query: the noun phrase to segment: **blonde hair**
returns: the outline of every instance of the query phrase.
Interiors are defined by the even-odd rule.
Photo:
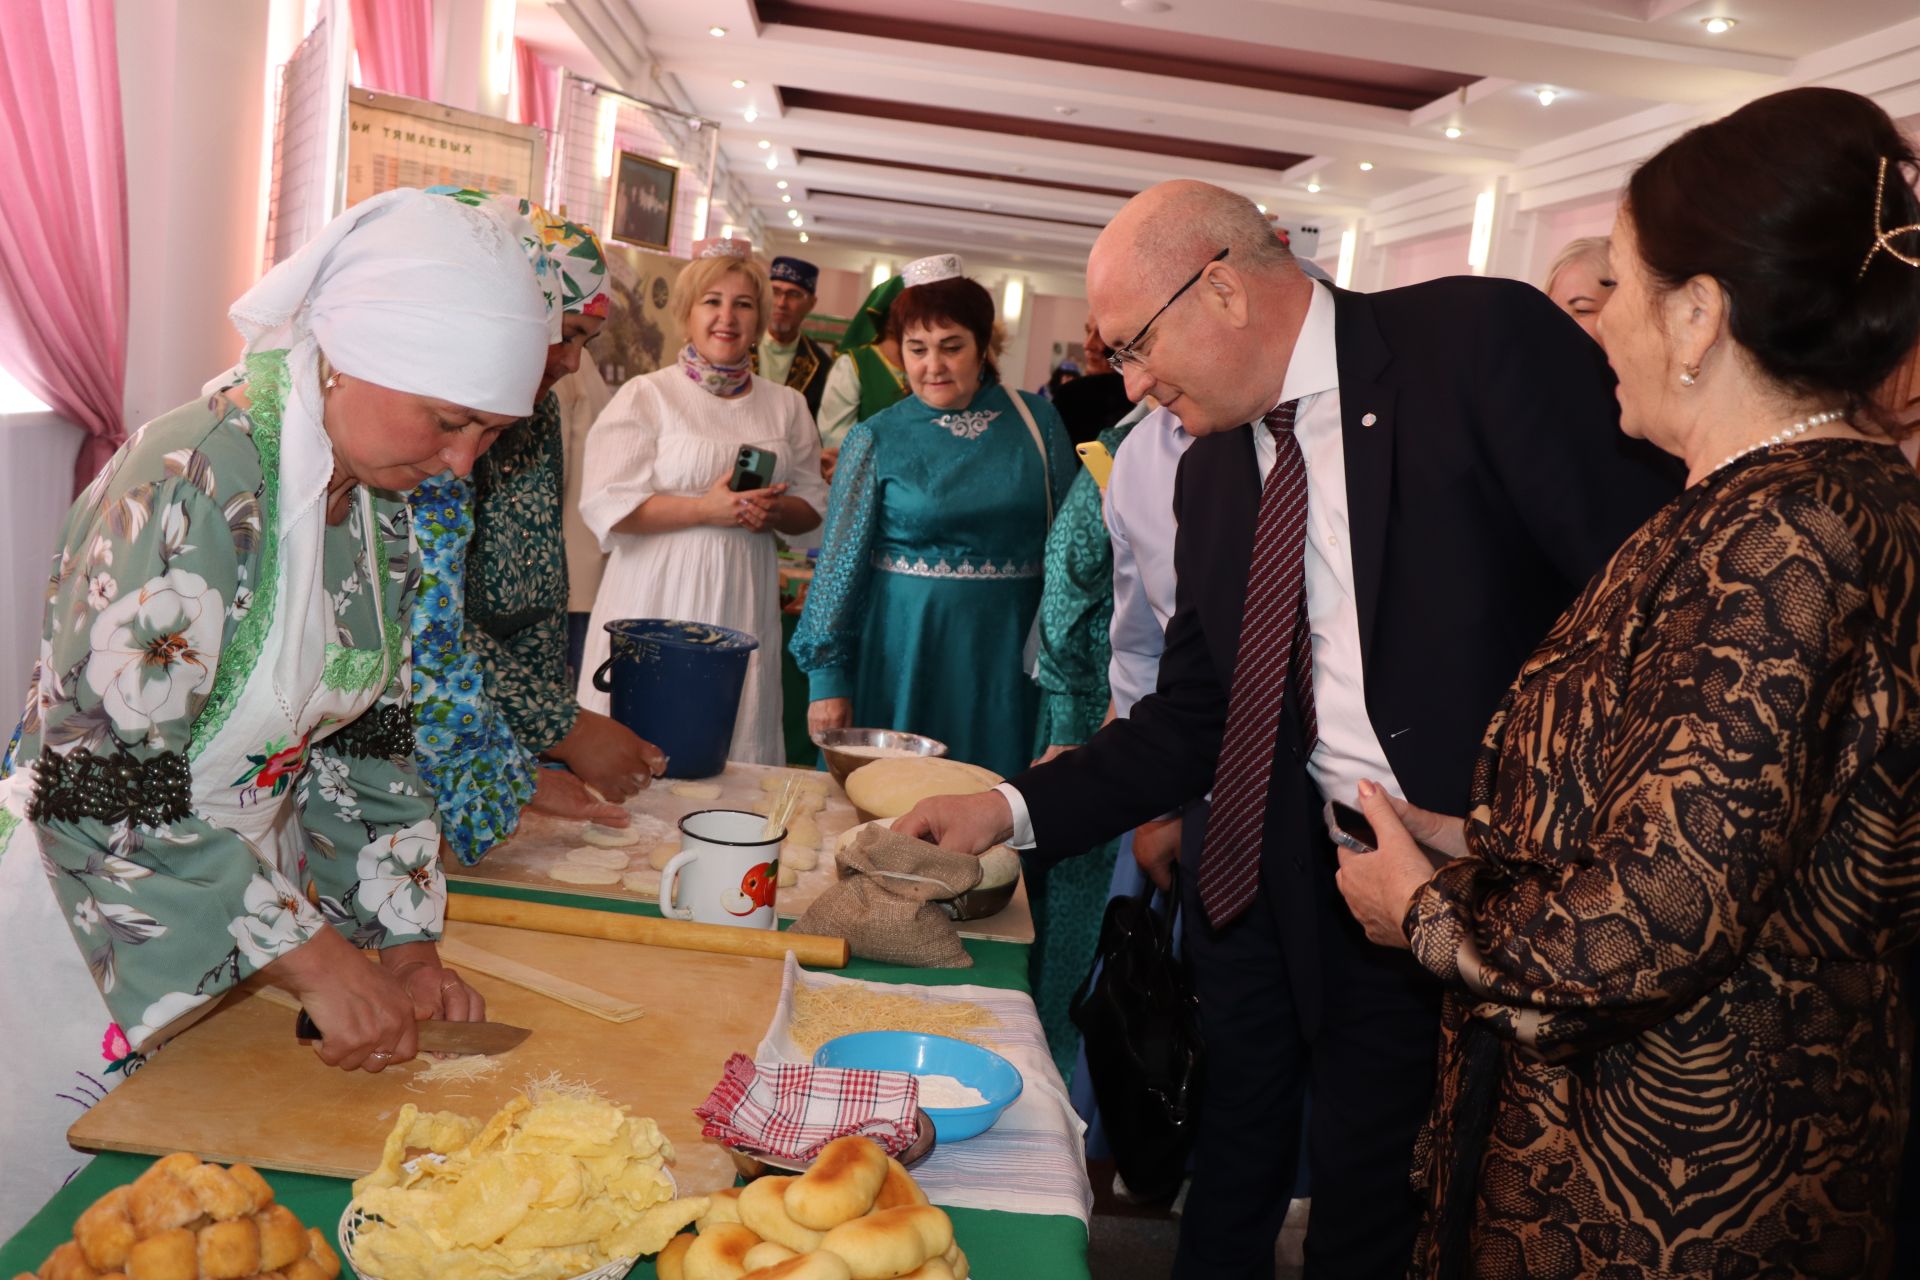
[[[1540,287],[1543,292],[1551,293],[1556,278],[1566,268],[1580,261],[1592,261],[1597,265],[1603,278],[1611,279],[1613,275],[1610,260],[1610,236],[1578,237],[1563,246],[1548,269]]]
[[[736,272],[744,276],[753,288],[758,316],[756,330],[750,339],[757,342],[764,334],[770,310],[770,281],[767,268],[756,259],[721,256],[697,258],[683,269],[673,284],[669,300],[669,311],[685,329],[695,302],[730,273]]]

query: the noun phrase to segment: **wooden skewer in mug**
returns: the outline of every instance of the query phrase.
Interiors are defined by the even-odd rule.
[[[447,919],[632,943],[732,955],[779,959],[791,950],[801,964],[820,968],[845,968],[850,952],[846,939],[772,930],[713,925],[456,892],[448,897]]]
[[[784,835],[798,805],[800,794],[797,779],[789,777],[784,784],[763,828],[762,836],[765,840]]]

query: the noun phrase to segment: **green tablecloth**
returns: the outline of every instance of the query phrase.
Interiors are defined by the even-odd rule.
[[[1088,1276],[1086,1227],[1075,1217],[950,1209],[956,1235],[981,1280],[1083,1280]],[[52,1249],[70,1237],[76,1215],[111,1188],[131,1181],[150,1164],[149,1158],[107,1153],[95,1159],[12,1239],[0,1246],[0,1278],[35,1270]],[[1028,990],[1026,945],[968,939],[965,944],[975,963],[970,969],[920,970],[856,960],[839,973],[871,981],[948,985],[969,983],[1008,989]],[[281,1200],[307,1224],[323,1227],[331,1236],[351,1194],[345,1180],[270,1171],[266,1176]],[[657,915],[652,904],[622,904],[512,886],[459,884],[455,890]],[[647,1279],[655,1275],[650,1261],[642,1261],[630,1275]]]

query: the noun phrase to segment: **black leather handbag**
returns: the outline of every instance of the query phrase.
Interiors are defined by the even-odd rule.
[[[1193,1118],[1203,1054],[1197,1007],[1184,968],[1174,953],[1174,927],[1179,901],[1177,881],[1164,915],[1152,909],[1152,888],[1140,896],[1112,898],[1104,916],[1095,965],[1072,999],[1071,1017],[1083,1035],[1091,1082],[1118,1171],[1130,1191],[1144,1199],[1170,1198],[1182,1183],[1193,1136]]]

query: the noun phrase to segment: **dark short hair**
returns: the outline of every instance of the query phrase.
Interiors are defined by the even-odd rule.
[[[1875,393],[1920,340],[1920,271],[1881,249],[1868,257],[1881,230],[1920,223],[1920,206],[1910,182],[1915,162],[1913,149],[1883,109],[1865,97],[1838,89],[1810,87],[1775,93],[1681,136],[1643,164],[1630,179],[1625,200],[1641,258],[1656,285],[1670,290],[1699,275],[1714,278],[1728,296],[1730,333],[1772,380],[1793,393],[1842,397],[1849,410],[1872,412]],[[1876,180],[1883,158],[1887,169],[1879,227],[1874,226]],[[1892,240],[1909,257],[1920,251],[1920,234]]]
[[[983,286],[967,277],[953,277],[904,289],[892,304],[887,330],[890,335],[903,340],[909,327],[951,324],[973,334],[986,367],[993,368],[995,305],[992,296]]]

